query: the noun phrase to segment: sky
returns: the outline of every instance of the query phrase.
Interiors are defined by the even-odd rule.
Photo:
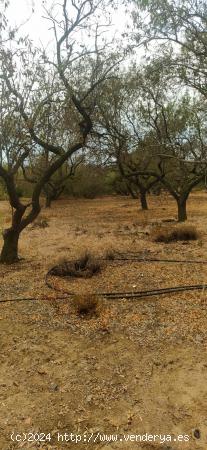
[[[49,29],[51,25],[48,20],[43,17],[45,13],[42,7],[42,0],[17,0],[10,0],[10,4],[8,12],[9,19],[11,24],[14,25],[24,24],[21,29],[22,32],[26,34],[28,33],[31,39],[37,44],[42,43],[44,47],[50,42],[53,37],[53,32]],[[118,11],[114,12],[112,18],[113,26],[110,33],[113,35],[114,31],[118,34],[121,32],[123,32],[129,19],[130,18],[126,19],[125,8],[122,6],[120,6]],[[62,4],[61,0],[59,0],[59,4]]]
[[[26,33],[30,34],[31,38],[38,42],[39,39],[44,40],[48,39],[49,35],[44,24],[43,18],[41,17],[43,12],[41,7],[42,1],[40,0],[18,0],[20,1],[11,0],[8,12],[9,19],[11,24],[19,25],[20,24],[26,22],[23,26],[22,30]],[[16,7],[18,3],[18,8]],[[31,12],[34,10],[34,13]]]

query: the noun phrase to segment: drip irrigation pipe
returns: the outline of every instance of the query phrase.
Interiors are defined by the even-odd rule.
[[[142,291],[126,292],[108,292],[104,293],[104,291],[96,294],[110,300],[117,299],[123,299],[121,298],[127,299],[142,298],[147,297],[167,294],[180,292],[197,290],[201,290],[205,291],[207,288],[207,284],[197,284],[199,285],[177,286],[173,287]],[[18,298],[8,299],[0,301],[0,303],[31,301],[41,301],[46,299],[44,298],[36,298],[33,297],[29,298]],[[58,290],[58,291],[63,293],[69,297],[76,295],[74,293]],[[56,297],[50,300],[64,300],[68,297],[64,296],[65,297]]]
[[[21,302],[32,301],[48,301],[44,299],[46,298],[27,297],[29,298],[14,298],[2,300],[0,300],[0,304],[3,303]],[[65,295],[64,297],[56,297],[53,299],[50,300],[61,300],[66,299]],[[73,294],[69,294],[70,296],[75,295]]]
[[[195,260],[186,260],[168,259],[150,258],[128,258],[123,258],[119,257],[121,258],[115,258],[112,260],[106,260],[110,262],[117,261],[126,261],[145,262],[158,262],[175,263],[194,264],[207,264],[207,260],[201,260],[203,261]]]
[[[156,289],[152,290],[140,291],[129,292],[105,293],[100,293],[101,296],[111,299],[124,298],[128,299],[133,298],[141,298],[151,296],[162,295],[170,293],[174,293],[179,292],[197,290],[201,290],[205,291],[206,288],[207,290],[207,284],[199,284],[201,285],[178,286],[167,288]]]
[[[196,285],[184,285],[166,288],[155,289],[151,290],[138,291],[128,292],[101,292],[96,294],[110,300],[123,298],[130,299],[137,298],[135,299],[141,298],[160,295],[175,293],[180,292],[197,290],[201,290],[205,291],[207,288],[207,284],[198,284]],[[203,260],[202,261],[196,260],[182,260],[150,258],[142,258],[130,259],[126,258],[119,257],[121,258],[114,258],[111,262],[118,260],[128,260],[140,262],[156,262],[179,263],[192,263],[207,264],[207,261]],[[45,282],[47,286],[51,289],[64,294],[64,296],[56,297],[50,300],[65,300],[66,296],[71,297],[75,295],[74,293],[60,289],[54,286],[49,282],[48,278],[52,269],[50,269],[46,275]],[[1,300],[0,303],[20,302],[33,301],[46,301],[42,298],[28,297],[30,298],[17,298]]]
[[[167,258],[163,259],[155,257],[148,258],[146,257],[140,257],[138,252],[129,252],[125,254],[120,253],[122,252],[117,252],[115,253],[119,256],[110,260],[106,258],[104,259],[112,262],[117,260],[120,261],[126,261],[155,262],[177,263],[190,264],[207,264],[207,260],[201,260],[187,259],[188,260],[171,259]]]

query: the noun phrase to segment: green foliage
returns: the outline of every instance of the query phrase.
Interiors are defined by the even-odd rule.
[[[113,183],[111,178],[110,171],[94,165],[90,165],[86,166],[82,165],[77,170],[74,177],[70,178],[67,182],[65,193],[69,195],[73,195],[75,197],[81,197],[85,198],[92,199],[96,197],[113,193]]]
[[[178,78],[186,84],[196,89],[206,97],[207,96],[206,79],[207,59],[206,61],[207,49],[207,35],[206,31],[207,15],[207,5],[206,0],[137,0],[133,1],[134,8],[133,19],[136,31],[134,37],[138,43],[144,42],[147,50],[149,44],[153,41],[157,41],[159,48],[158,54],[162,56],[162,62],[167,71],[174,72],[174,76]],[[144,16],[147,12],[147,20],[144,20]]]

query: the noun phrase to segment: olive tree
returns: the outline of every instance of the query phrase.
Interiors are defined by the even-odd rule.
[[[127,190],[134,199],[139,198],[142,210],[148,210],[147,198],[147,194],[153,187],[159,183],[158,178],[146,172],[156,167],[156,161],[152,149],[149,150],[149,137],[146,136],[146,125],[138,111],[138,97],[139,99],[138,87],[132,83],[133,72],[133,68],[130,67],[127,73],[120,74],[120,77],[109,81],[105,89],[99,110],[99,131],[100,141],[104,149],[106,148],[110,158],[111,162],[115,162],[121,178],[123,180]]]
[[[147,170],[143,172],[138,169],[135,173],[153,175],[161,182],[177,202],[178,212],[178,220],[183,221],[187,220],[186,204],[190,193],[194,187],[204,180],[207,166],[207,134],[205,112],[205,104],[202,97],[197,95],[193,96],[191,91],[181,91],[178,85],[172,86],[172,82],[170,78],[163,74],[161,68],[156,63],[143,69],[144,70],[137,72],[133,85],[138,86],[139,94],[139,100],[137,106],[137,115],[136,124],[145,123],[145,134],[144,141],[148,146],[148,151],[151,151],[157,161],[157,170]]]
[[[162,63],[165,67],[167,71],[174,72],[174,76],[179,78],[183,83],[196,89],[207,99],[207,35],[206,31],[207,25],[207,7],[206,0],[132,0],[134,25],[133,36],[137,45],[141,40],[145,41],[147,50],[149,51],[148,56],[157,55],[162,56]],[[157,42],[158,48],[155,46]]]
[[[121,82],[112,83],[111,93],[106,99],[108,106],[101,110],[102,118],[102,132],[104,125],[105,131],[102,135],[104,139],[107,135],[109,149],[113,148],[112,155],[117,161],[120,172],[131,188],[136,185],[139,189],[141,194],[142,208],[147,209],[146,193],[149,189],[158,183],[163,185],[176,200],[178,211],[178,220],[183,221],[187,219],[186,205],[189,195],[193,188],[204,180],[207,166],[207,139],[205,109],[205,103],[202,96],[197,93],[193,95],[192,90],[180,90],[180,86],[175,81],[163,68],[158,60],[150,64],[149,63],[138,69],[134,65],[122,79],[121,88],[117,89]]]
[[[10,204],[13,210],[11,226],[3,231],[3,246],[1,254],[1,261],[5,263],[12,263],[18,259],[18,242],[21,231],[37,217],[41,209],[40,198],[42,192],[53,176],[71,157],[84,149],[93,127],[93,116],[97,103],[100,85],[106,80],[117,66],[119,56],[103,38],[103,19],[98,22],[98,16],[104,17],[108,2],[103,0],[64,0],[62,5],[53,3],[50,8],[45,6],[45,14],[50,23],[53,34],[52,50],[48,51],[35,48],[28,38],[18,37],[18,31],[9,29],[6,22],[1,28],[0,59],[0,99],[1,103],[0,152],[1,157],[0,166],[0,175],[6,186]],[[29,175],[30,160],[43,157],[47,152],[48,163],[34,184],[31,201],[26,203],[19,200],[15,178],[18,170],[22,170]]]

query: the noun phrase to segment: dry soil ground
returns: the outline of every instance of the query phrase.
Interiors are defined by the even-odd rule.
[[[62,257],[75,258],[86,249],[101,257],[106,250],[113,249],[125,253],[135,251],[142,257],[148,257],[207,260],[207,193],[194,193],[189,200],[189,223],[195,225],[201,233],[200,239],[190,243],[157,244],[152,241],[151,233],[156,222],[176,217],[175,203],[168,197],[150,197],[150,211],[141,212],[136,201],[126,198],[107,198],[91,200],[61,200],[54,204],[50,210],[42,210],[41,217],[48,220],[48,227],[44,228],[30,226],[21,234],[20,253],[24,260],[12,266],[0,266],[0,300],[28,297],[35,297],[35,301],[1,303],[0,308],[0,342],[1,360],[0,383],[0,450],[19,449],[93,449],[194,450],[206,450],[207,442],[207,293],[203,291],[178,293],[171,295],[144,298],[140,300],[104,300],[99,316],[87,317],[78,317],[70,298],[55,300],[58,293],[49,289],[45,284],[45,275],[48,269]],[[73,292],[128,291],[207,282],[207,264],[186,264],[109,261],[94,279],[68,282],[54,280],[56,287],[70,288]],[[10,211],[7,202],[0,202],[0,226],[8,226]],[[58,432],[82,435],[82,442],[74,443],[75,436],[67,442],[58,442]],[[161,440],[137,442],[132,435],[161,434]],[[189,441],[178,442],[177,435],[189,435]],[[41,433],[50,434],[45,442],[31,442],[33,438],[45,441]],[[112,442],[110,435],[117,436],[117,442]],[[171,435],[171,443],[168,437],[164,443],[164,436]],[[29,441],[24,441],[24,432]]]

